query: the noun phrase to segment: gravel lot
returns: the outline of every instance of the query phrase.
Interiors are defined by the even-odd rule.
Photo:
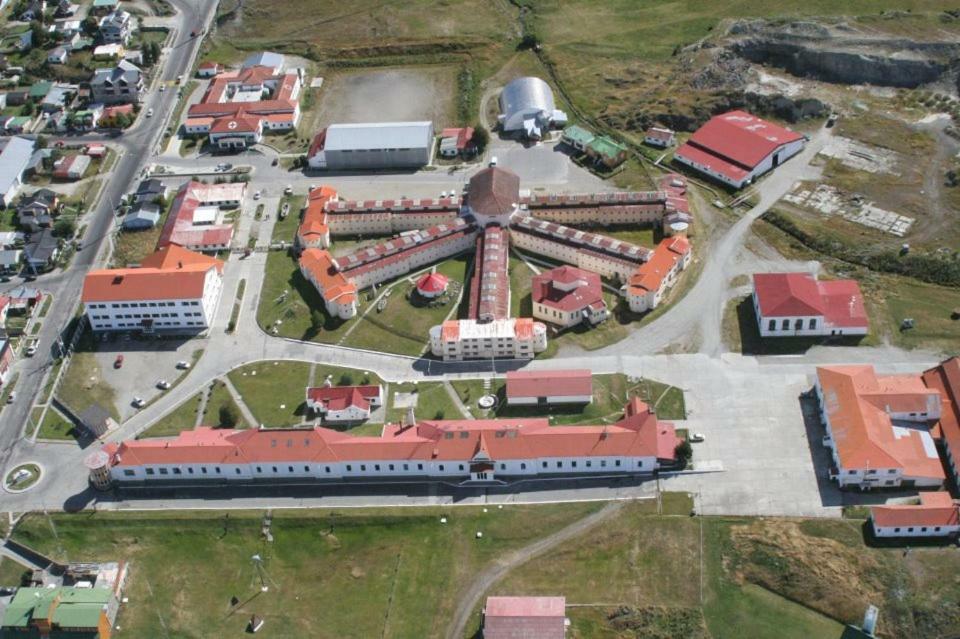
[[[451,124],[454,94],[455,72],[449,66],[423,69],[396,69],[336,74],[326,79],[322,91],[320,120],[323,125],[335,123],[406,121],[433,120],[436,128]]]

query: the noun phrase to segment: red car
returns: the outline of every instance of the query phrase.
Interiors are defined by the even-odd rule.
[[[124,355],[123,354],[119,354],[116,358],[113,366],[114,366],[115,369],[119,369],[122,367],[124,359]]]

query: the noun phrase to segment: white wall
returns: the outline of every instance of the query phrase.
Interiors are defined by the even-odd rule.
[[[960,531],[960,526],[919,526],[879,527],[871,517],[871,523],[875,536],[888,538],[892,537],[896,538],[909,537],[913,538],[920,537],[943,537],[956,534]]]

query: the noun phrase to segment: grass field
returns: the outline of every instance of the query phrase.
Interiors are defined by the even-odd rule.
[[[637,396],[655,408],[659,417],[663,419],[685,419],[685,403],[682,389],[651,380],[643,379],[632,381],[623,374],[593,375],[594,401],[584,406],[580,405],[556,406],[547,408],[507,406],[505,402],[505,382],[502,378],[491,381],[490,392],[498,397],[497,407],[489,411],[479,408],[477,401],[484,393],[482,380],[453,380],[451,383],[461,400],[477,418],[496,417],[520,417],[549,416],[553,425],[612,423],[622,416],[623,408],[630,397]]]
[[[41,424],[37,435],[39,439],[62,440],[73,440],[77,438],[77,434],[73,422],[66,418],[51,406],[47,411]]]
[[[376,374],[360,370],[302,362],[283,361],[277,362],[268,361],[249,364],[231,371],[228,376],[241,397],[258,421],[268,427],[294,426],[301,423],[306,413],[304,393],[310,376],[311,365],[314,369],[314,385],[322,385],[327,376],[331,376],[333,385],[376,384],[382,382]]]
[[[100,404],[118,422],[120,417],[115,405],[115,390],[103,379],[102,372],[93,352],[94,346],[92,333],[87,331],[80,339],[71,359],[69,367],[64,375],[56,397],[79,414],[94,403]]]
[[[386,422],[400,423],[406,413],[406,408],[398,408],[394,406],[394,394],[398,392],[417,392],[417,401],[415,412],[416,419],[460,419],[462,415],[442,382],[424,382],[416,384],[410,383],[399,384],[395,383],[389,385],[389,406],[386,416]]]
[[[160,219],[154,228],[140,231],[122,231],[117,234],[115,241],[115,247],[112,258],[112,263],[117,267],[125,267],[132,264],[138,264],[148,255],[155,251],[164,225],[172,207],[172,197],[170,202],[166,205]]]
[[[274,541],[268,544],[261,536],[262,512],[233,511],[228,515],[212,512],[51,515],[58,536],[53,536],[50,521],[40,515],[27,517],[15,531],[16,539],[60,559],[91,560],[127,560],[133,563],[126,592],[131,604],[122,607],[116,637],[204,637],[241,635],[251,613],[266,618],[263,637],[433,637],[442,635],[460,591],[471,576],[497,558],[601,507],[598,503],[510,507],[485,513],[481,508],[364,510],[334,511],[323,510],[275,511],[271,529]],[[257,552],[263,557],[269,592],[259,593],[260,583],[250,558]],[[230,598],[235,596],[243,603],[232,614]],[[474,538],[477,530],[485,532],[482,539]]]
[[[194,429],[196,417],[201,401],[202,391],[189,398],[170,413],[140,434],[138,438],[175,436],[181,431]]]

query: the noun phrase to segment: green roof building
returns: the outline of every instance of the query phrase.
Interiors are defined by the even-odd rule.
[[[3,615],[2,626],[2,637],[14,639],[36,639],[42,636],[52,639],[109,639],[117,611],[118,604],[112,590],[104,588],[57,587],[51,588],[25,587],[18,589]]]
[[[587,146],[587,153],[599,163],[611,168],[617,166],[625,161],[627,153],[627,147],[606,136],[597,136]]]
[[[52,82],[48,81],[38,81],[31,86],[29,90],[29,97],[34,100],[38,101],[44,99],[50,91],[52,87]]]
[[[595,138],[594,134],[587,130],[577,125],[572,125],[564,129],[561,140],[566,144],[581,152],[586,150],[587,147]]]

